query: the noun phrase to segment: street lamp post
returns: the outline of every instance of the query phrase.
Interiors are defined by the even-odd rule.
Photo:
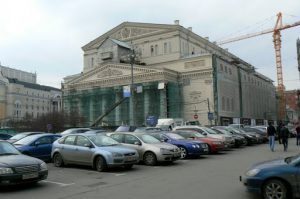
[[[129,56],[129,60],[131,65],[131,84],[130,89],[132,101],[133,106],[132,107],[131,106],[132,110],[133,126],[135,126],[135,109],[134,105],[135,103],[134,99],[135,101],[134,94],[134,86],[133,71],[133,67],[136,56],[134,49],[132,47],[131,52]]]

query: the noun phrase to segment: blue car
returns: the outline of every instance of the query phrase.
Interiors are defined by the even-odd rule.
[[[61,137],[61,135],[46,133],[42,133],[44,134],[39,134],[31,135],[20,140],[12,144],[16,145],[15,146],[21,153],[37,158],[47,161],[51,160],[52,143],[56,140]]]
[[[185,158],[189,156],[197,156],[201,155],[208,154],[209,151],[208,146],[206,143],[199,141],[192,140],[188,140],[183,137],[180,135],[174,133],[164,132],[155,132],[153,133],[148,133],[151,135],[156,138],[160,140],[177,146],[181,151],[181,158]]]
[[[260,163],[256,164],[251,168],[242,176],[240,176],[240,181],[247,187],[248,191],[257,193],[262,195],[266,199],[272,198],[281,199],[290,199],[294,197],[300,197],[300,192],[299,188],[300,180],[300,154],[295,156],[273,160]]]

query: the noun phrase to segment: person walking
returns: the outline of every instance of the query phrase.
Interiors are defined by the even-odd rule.
[[[296,128],[296,145],[300,145],[300,128],[299,123]]]
[[[281,133],[282,123],[280,120],[279,123],[276,129],[278,140],[279,144],[281,144]]]
[[[285,125],[286,124],[283,124],[281,130],[281,135],[282,143],[284,147],[284,151],[287,151],[288,145],[289,130],[288,129]]]
[[[269,122],[269,126],[267,128],[267,133],[269,140],[269,144],[271,151],[274,151],[275,143],[275,135],[276,131],[274,126],[273,126],[271,122]]]

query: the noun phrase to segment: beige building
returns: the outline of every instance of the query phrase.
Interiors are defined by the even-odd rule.
[[[131,67],[130,63],[131,47],[135,52],[133,71],[133,79],[136,89],[134,95],[126,100],[102,120],[111,125],[130,124],[144,125],[150,115],[159,118],[181,118],[185,120],[199,120],[201,124],[222,124],[235,123],[262,124],[268,120],[276,120],[275,88],[271,80],[255,71],[253,66],[215,44],[193,32],[191,28],[183,28],[177,19],[173,25],[125,22],[121,24],[82,47],[84,54],[84,65],[81,73],[64,78],[63,89],[63,102],[65,111],[79,111],[86,119],[86,125],[91,124],[96,118],[122,99],[124,86],[131,85]]]
[[[23,118],[27,115],[36,118],[42,115],[50,112],[62,110],[62,93],[60,89],[55,88],[47,86],[40,85],[36,83],[36,74],[14,69],[0,65],[0,71],[1,69],[0,78],[0,121],[3,127],[6,123],[11,120],[19,120]]]

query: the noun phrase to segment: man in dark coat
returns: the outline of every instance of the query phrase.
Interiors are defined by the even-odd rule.
[[[289,132],[288,128],[286,128],[286,127],[283,123],[281,130],[281,135],[282,143],[284,147],[284,151],[287,151],[288,146],[288,142]]]
[[[279,121],[276,131],[277,131],[278,141],[280,145],[281,143],[281,136],[282,138],[281,133],[282,123],[283,122]]]
[[[296,140],[296,145],[300,145],[300,128],[299,123],[296,128],[296,139],[297,141]]]

